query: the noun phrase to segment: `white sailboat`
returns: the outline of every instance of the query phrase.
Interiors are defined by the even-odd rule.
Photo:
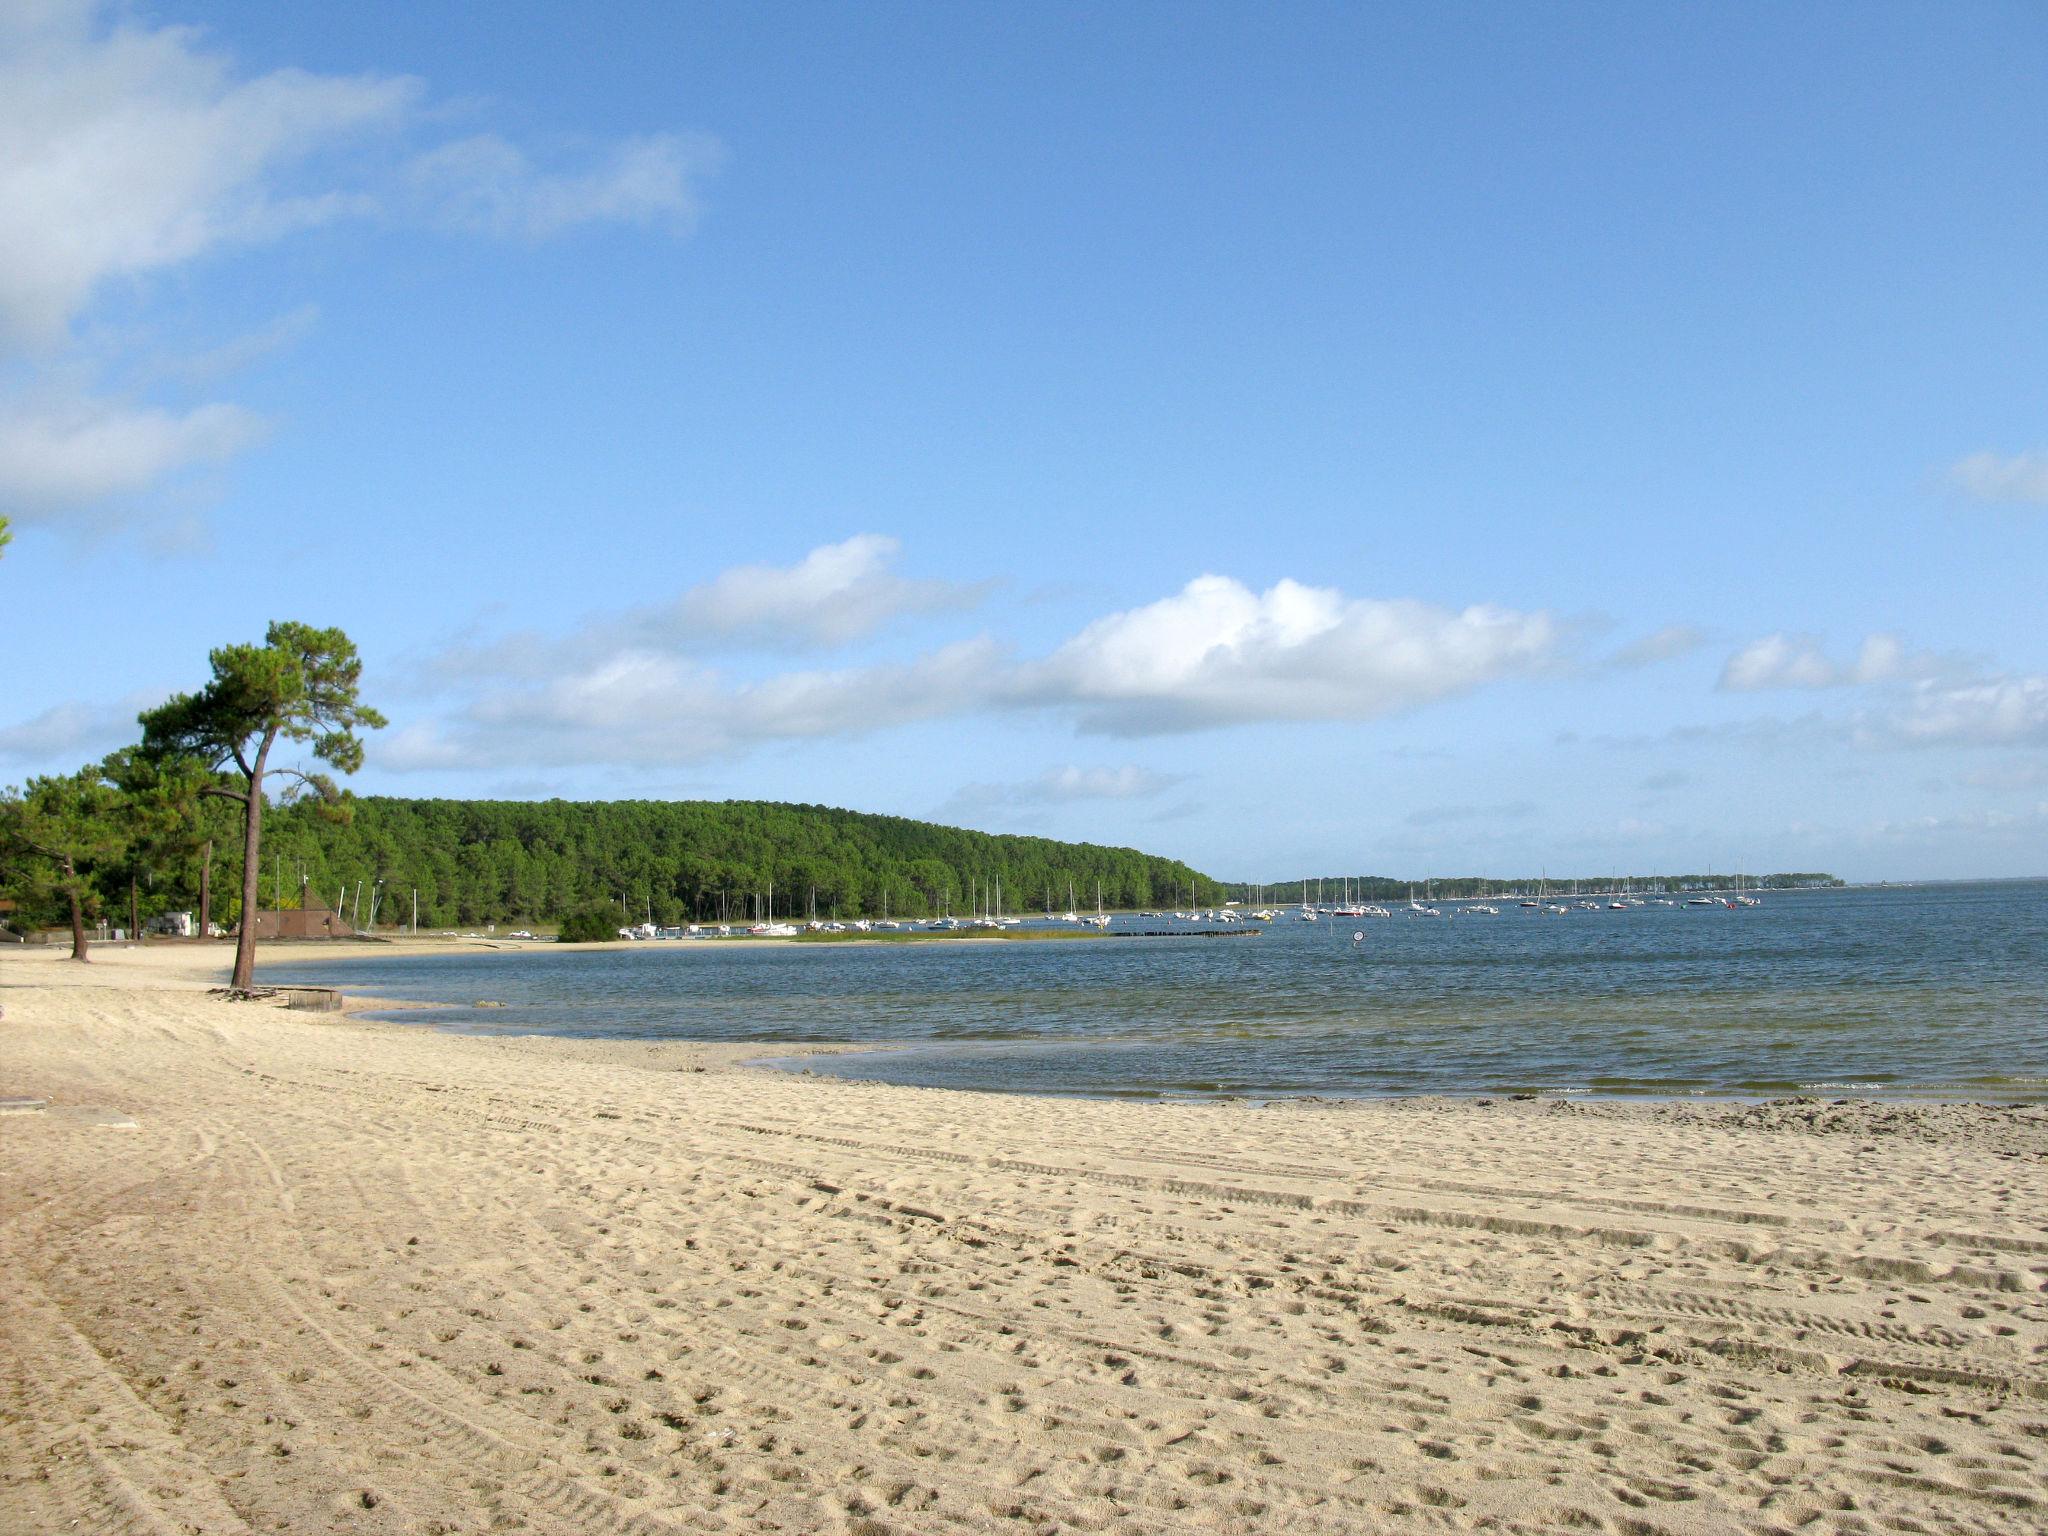
[[[1096,883],[1096,890],[1098,911],[1094,917],[1085,920],[1091,925],[1103,929],[1108,929],[1111,920],[1103,908],[1102,892],[1099,878]]]

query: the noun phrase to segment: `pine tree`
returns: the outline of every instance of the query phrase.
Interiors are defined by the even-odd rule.
[[[71,960],[89,962],[85,918],[98,904],[92,874],[103,864],[119,857],[126,847],[128,828],[121,812],[119,792],[107,782],[100,767],[92,765],[73,774],[30,779],[24,790],[0,789],[0,847],[7,855],[12,887],[30,903],[57,902],[68,908],[73,944]]]
[[[212,680],[198,694],[180,695],[140,717],[144,732],[141,754],[158,761],[191,760],[219,777],[201,792],[241,804],[244,822],[241,920],[231,987],[242,991],[251,987],[266,781],[272,774],[288,782],[287,800],[306,793],[330,808],[341,805],[344,797],[326,774],[273,765],[269,759],[278,739],[311,744],[313,756],[345,774],[360,767],[364,749],[357,730],[383,727],[384,717],[357,699],[361,667],[354,645],[341,630],[281,621],[270,624],[263,646],[230,645],[211,652]]]

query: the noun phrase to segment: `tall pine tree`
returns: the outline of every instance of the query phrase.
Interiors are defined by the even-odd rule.
[[[310,743],[313,757],[346,774],[360,767],[364,750],[357,730],[383,727],[384,717],[358,700],[361,665],[353,644],[341,630],[281,621],[270,624],[263,645],[228,645],[210,653],[213,679],[198,694],[181,694],[142,716],[142,756],[162,762],[185,759],[220,777],[201,792],[240,804],[244,822],[241,919],[231,987],[244,990],[252,985],[263,817],[267,782],[273,775],[287,783],[287,798],[309,793],[330,806],[341,802],[341,793],[326,774],[270,762],[278,741]]]

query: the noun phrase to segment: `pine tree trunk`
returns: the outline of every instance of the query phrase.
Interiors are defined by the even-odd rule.
[[[275,734],[274,730],[265,736],[248,778],[245,812],[242,916],[239,927],[236,954],[230,985],[234,989],[245,990],[252,987],[256,921],[259,899],[261,832],[263,809],[263,779],[268,753]]]
[[[199,934],[202,939],[210,937],[211,927],[210,877],[213,854],[213,843],[209,838],[203,846],[200,892]]]
[[[263,803],[259,783],[252,782],[245,814],[242,904],[235,959],[230,985],[236,989],[247,989],[253,985],[253,967],[256,924],[259,907],[261,820]]]
[[[77,888],[75,869],[68,858],[65,862],[65,868],[69,881],[68,895],[73,944],[71,960],[82,963],[89,963],[88,942],[86,937],[80,899]]]
[[[130,885],[130,920],[129,937],[131,943],[139,943],[142,937],[139,916],[139,905],[138,884],[136,878],[131,874]]]

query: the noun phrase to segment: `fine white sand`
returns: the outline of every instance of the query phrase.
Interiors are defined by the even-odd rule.
[[[748,1070],[736,1048],[469,1038],[211,997],[227,952],[169,945],[73,965],[41,952],[0,956],[0,1095],[47,1099],[47,1108],[0,1114],[0,1532],[1442,1532],[2039,1531],[2048,1526],[2048,1112],[1947,1106],[1633,1107],[1518,1103],[1123,1105],[902,1089]]]

